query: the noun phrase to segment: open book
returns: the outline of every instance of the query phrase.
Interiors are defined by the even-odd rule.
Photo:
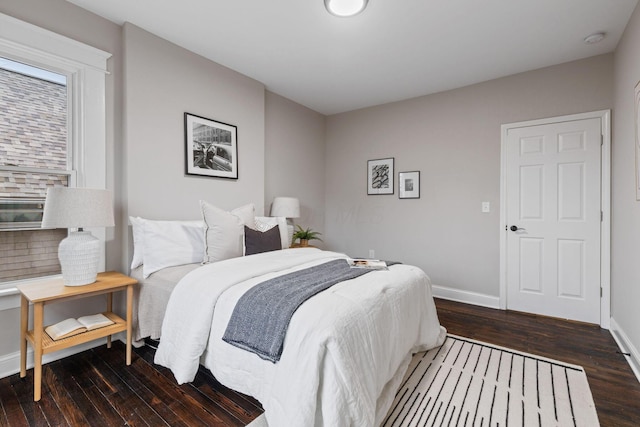
[[[388,270],[387,266],[385,261],[370,259],[349,259],[349,265],[353,268],[357,268],[377,270]]]
[[[80,317],[76,319],[72,318],[66,319],[55,324],[49,326],[45,328],[45,332],[54,340],[57,340],[70,337],[81,333],[113,324],[114,322],[102,314],[97,314]]]

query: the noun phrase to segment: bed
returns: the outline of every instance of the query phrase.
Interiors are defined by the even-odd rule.
[[[178,383],[186,383],[194,379],[200,365],[206,367],[225,386],[254,397],[262,404],[270,427],[291,426],[379,426],[389,408],[413,353],[439,346],[444,340],[446,331],[439,325],[428,276],[417,267],[403,264],[390,266],[387,271],[372,271],[359,277],[338,283],[307,300],[294,312],[287,329],[279,361],[275,363],[222,340],[237,303],[251,289],[268,280],[347,258],[345,254],[312,248],[295,248],[228,258],[205,264],[187,263],[181,266],[163,268],[146,275],[139,271],[141,281],[134,335],[137,340],[149,336],[160,339],[154,362],[171,369]]]
[[[192,263],[175,266],[166,267],[144,278],[142,266],[132,269],[129,275],[138,281],[138,285],[134,289],[134,306],[132,323],[133,343],[136,348],[145,344],[144,338],[150,338],[158,341],[161,335],[162,323],[167,305],[172,292],[178,282],[189,272],[201,266],[201,263]]]

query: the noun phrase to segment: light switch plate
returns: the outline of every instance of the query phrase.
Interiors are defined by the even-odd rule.
[[[485,213],[489,213],[490,211],[490,202],[482,202],[482,212]]]

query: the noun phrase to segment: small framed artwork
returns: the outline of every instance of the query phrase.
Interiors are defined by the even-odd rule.
[[[394,194],[394,158],[369,160],[367,170],[367,195],[383,195]]]
[[[237,126],[232,125],[197,116],[186,112],[184,116],[185,128],[185,150],[186,174],[190,175],[234,179],[238,178]]]
[[[635,184],[636,200],[640,202],[640,83],[639,81],[635,87],[635,97],[634,101],[635,107],[635,114],[634,118],[635,122]]]
[[[420,171],[410,171],[408,172],[399,172],[399,199],[416,199],[420,198]]]

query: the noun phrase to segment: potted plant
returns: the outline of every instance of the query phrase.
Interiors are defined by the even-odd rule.
[[[300,246],[308,246],[309,240],[318,240],[322,241],[322,239],[318,237],[321,233],[316,231],[312,231],[310,228],[304,229],[299,225],[296,225],[297,229],[293,236],[294,241],[298,239],[300,240]]]

